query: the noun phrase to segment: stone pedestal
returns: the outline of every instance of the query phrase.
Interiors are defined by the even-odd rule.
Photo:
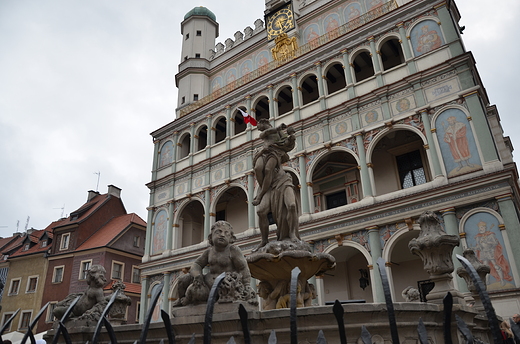
[[[480,296],[474,284],[467,271],[463,267],[457,268],[457,274],[467,283],[468,289],[471,293],[474,303],[473,307],[478,311],[484,311],[484,307],[481,300]],[[477,258],[474,251],[471,249],[466,249],[463,253],[464,258],[466,258],[473,266],[477,272],[481,280],[485,281],[486,277],[490,272],[490,267],[487,265],[480,262]],[[484,282],[483,284],[485,287],[486,285]]]

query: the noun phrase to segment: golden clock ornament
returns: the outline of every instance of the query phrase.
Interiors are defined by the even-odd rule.
[[[268,40],[272,40],[281,34],[286,32],[293,28],[294,28],[294,14],[289,3],[288,5],[270,15],[267,19],[267,28]]]

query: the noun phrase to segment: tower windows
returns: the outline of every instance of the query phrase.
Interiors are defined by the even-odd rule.
[[[425,172],[423,166],[421,155],[419,150],[418,150],[400,155],[396,157],[399,173],[400,182],[403,189],[422,184],[426,183],[426,177]]]
[[[200,58],[201,57],[200,53],[196,53],[195,56],[195,58]]]
[[[188,40],[189,38],[189,33],[187,33],[185,37],[185,40]]]
[[[383,70],[387,70],[404,63],[404,57],[402,49],[398,39],[394,38],[386,41],[381,47],[380,52],[383,68]]]
[[[196,36],[202,36],[202,34],[201,30],[197,30],[196,32]]]
[[[355,75],[356,82],[359,82],[368,78],[374,75],[374,69],[372,59],[370,55],[367,51],[361,51],[355,58],[353,62],[353,66]]]
[[[199,95],[198,94],[194,94],[193,97],[193,101],[198,101],[199,99]]]

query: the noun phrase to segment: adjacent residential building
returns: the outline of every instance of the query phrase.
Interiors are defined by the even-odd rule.
[[[499,315],[510,316],[520,309],[520,250],[514,248],[520,241],[518,172],[512,157],[512,145],[508,137],[504,137],[496,107],[491,105],[471,53],[465,50],[458,22],[461,17],[454,0],[318,0],[310,1],[266,0],[265,13],[251,26],[218,44],[219,25],[216,14],[204,7],[196,7],[186,14],[181,25],[182,49],[176,82],[178,89],[177,119],[152,132],[154,144],[147,237],[142,269],[141,320],[152,290],[163,281],[165,285],[159,304],[169,310],[177,278],[208,245],[206,239],[212,223],[222,219],[230,222],[245,255],[259,243],[258,217],[252,204],[257,187],[253,172],[253,152],[261,145],[257,128],[248,123],[239,108],[258,120],[265,117],[275,128],[284,123],[296,130],[296,145],[283,169],[292,176],[300,203],[300,235],[318,252],[328,252],[336,258],[337,268],[329,274],[313,278],[320,306],[330,301],[360,299],[377,303],[385,301],[379,275],[373,268],[378,257],[385,258],[394,300],[402,300],[400,292],[409,285],[419,289],[423,299],[432,285],[420,259],[409,252],[408,242],[419,235],[418,217],[427,210],[436,212],[447,233],[458,235],[462,241],[455,254],[472,247],[492,271],[485,283]],[[454,284],[462,292],[468,292],[464,281],[457,277]]]

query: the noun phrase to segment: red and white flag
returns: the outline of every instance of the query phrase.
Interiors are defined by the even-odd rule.
[[[237,108],[240,112],[242,115],[244,119],[245,123],[249,123],[254,126],[257,126],[257,122],[256,119],[251,116],[239,108]]]

